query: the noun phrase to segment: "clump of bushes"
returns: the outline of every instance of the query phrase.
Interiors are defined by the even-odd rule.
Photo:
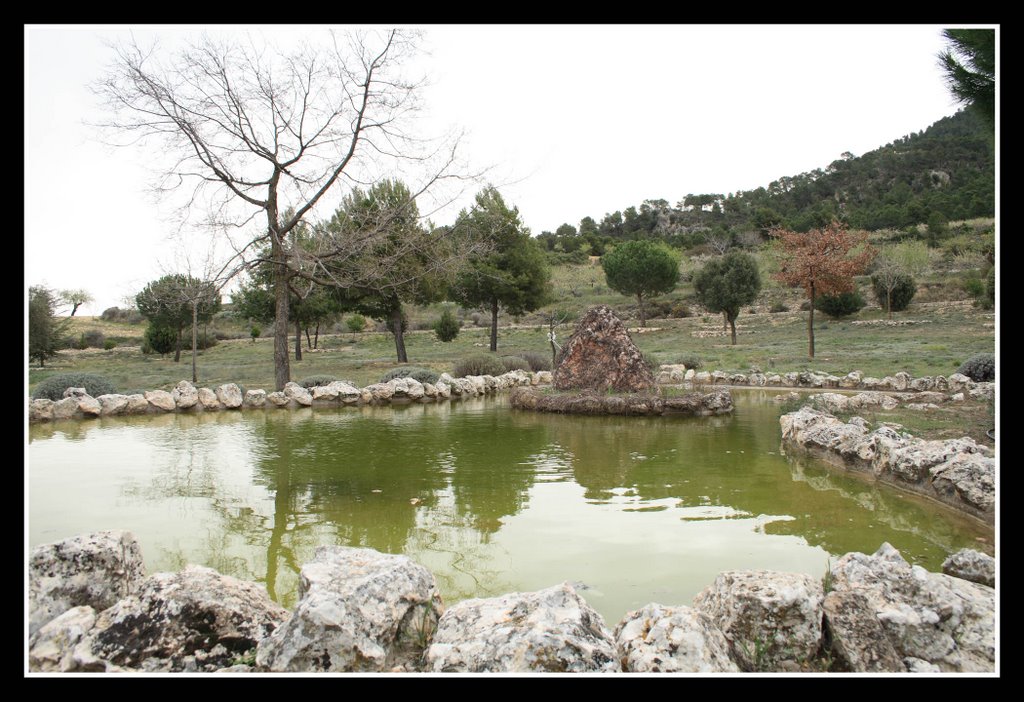
[[[505,367],[501,360],[493,356],[479,354],[462,359],[453,366],[452,377],[457,377],[486,375],[499,376],[506,372]]]
[[[104,350],[111,350],[117,346],[118,342],[114,339],[106,339],[103,344]]]
[[[133,324],[141,323],[145,318],[135,309],[123,309],[115,306],[104,310],[101,314],[101,319],[110,322],[119,322]]]
[[[643,360],[644,362],[652,372],[656,370],[660,367],[661,363],[659,359],[653,354],[649,353],[643,353]]]
[[[526,361],[529,366],[529,370],[533,372],[544,371],[552,371],[551,355],[533,352],[526,352],[521,354],[521,358]]]
[[[816,297],[815,307],[830,317],[837,319],[858,313],[867,303],[857,290],[833,295],[820,295]]]
[[[89,330],[82,333],[79,344],[79,348],[103,348],[105,343],[105,336],[102,331],[96,330]]]
[[[113,394],[115,389],[112,383],[104,377],[99,375],[86,373],[65,373],[51,376],[41,381],[36,387],[32,395],[32,399],[49,399],[55,401],[62,399],[65,391],[71,387],[83,387],[90,396],[95,397],[106,394]]]
[[[420,367],[408,366],[393,369],[389,371],[381,378],[379,382],[384,383],[396,378],[402,378],[409,377],[421,383],[437,384],[440,374],[433,370]]]
[[[693,354],[690,354],[679,357],[675,363],[684,365],[688,369],[700,369],[703,365],[702,359],[698,356]]]
[[[871,279],[875,297],[882,310],[887,312],[904,310],[908,307],[916,292],[916,284],[912,276],[901,273],[896,275],[895,284],[890,293],[883,279],[877,274],[873,275]],[[891,310],[889,306],[891,302]]]
[[[780,302],[776,302],[771,305],[769,309],[769,313],[780,313],[789,311],[789,307]]]
[[[366,318],[359,314],[352,314],[346,321],[346,326],[350,332],[355,333],[362,332],[366,325]]]
[[[995,380],[995,362],[994,355],[989,353],[981,353],[972,356],[962,363],[957,370],[957,373],[964,375],[976,382],[990,382]]]
[[[177,332],[171,328],[151,323],[147,328],[144,334],[141,349],[142,353],[148,355],[156,353],[162,356],[175,350],[177,339]]]
[[[530,364],[523,358],[519,356],[505,356],[500,359],[505,369],[503,372],[508,372],[516,370],[530,371]]]
[[[308,390],[314,387],[322,387],[338,380],[335,376],[323,374],[324,375],[318,375],[310,376],[299,381],[298,382],[299,385]]]
[[[678,303],[671,308],[671,316],[674,318],[686,318],[692,316],[692,312],[688,306],[684,303]]]
[[[489,319],[484,315],[477,311],[473,311],[469,316],[469,318],[475,326],[479,327],[482,326],[489,326]]]
[[[995,267],[991,267],[986,278],[985,295],[983,299],[983,307],[986,309],[992,309],[995,304],[996,285],[995,278]]]
[[[433,328],[435,334],[440,341],[445,343],[450,342],[457,338],[460,330],[460,326],[459,322],[452,313],[450,309],[445,309],[439,319],[434,323]]]

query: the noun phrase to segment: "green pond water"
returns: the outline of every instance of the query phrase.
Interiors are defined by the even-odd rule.
[[[571,580],[612,627],[627,611],[651,602],[686,605],[723,570],[763,568],[822,576],[829,560],[850,551],[874,552],[882,542],[890,542],[910,561],[936,571],[949,553],[965,546],[991,552],[992,531],[937,504],[839,472],[814,460],[786,458],[780,451],[779,411],[768,392],[738,390],[734,415],[709,418],[573,417],[512,411],[503,397],[434,405],[167,415],[31,425],[26,483],[30,547],[98,529],[130,529],[140,539],[148,572],[176,570],[191,562],[265,585],[272,597],[289,607],[295,604],[299,568],[321,544],[341,544],[407,554],[433,571],[446,602],[538,589]]]

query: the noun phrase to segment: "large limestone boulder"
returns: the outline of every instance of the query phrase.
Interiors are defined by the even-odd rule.
[[[423,398],[425,391],[422,383],[411,377],[392,378],[388,383],[392,388],[392,399],[399,400],[403,399],[416,400]]]
[[[52,417],[54,420],[69,419],[77,415],[79,407],[79,401],[77,397],[72,396],[63,398],[55,402],[52,406]]]
[[[137,590],[144,577],[144,567],[141,549],[137,540],[131,532],[120,530],[111,530],[76,536],[57,542],[38,546],[32,550],[29,560],[29,630],[32,635],[43,625],[73,607],[88,606],[100,612]]]
[[[53,406],[55,403],[51,400],[44,398],[30,400],[29,406],[29,422],[42,421],[48,421],[53,419]]]
[[[995,652],[995,591],[990,587],[947,575],[929,572],[918,566],[911,566],[891,545],[884,543],[875,554],[847,553],[832,568],[833,591],[842,593],[853,592],[860,594],[866,604],[865,613],[857,619],[879,621],[889,643],[908,670],[939,670],[945,672],[977,672],[994,670]]]
[[[620,670],[614,642],[600,615],[583,600],[567,582],[557,586],[534,592],[509,594],[494,598],[465,600],[454,605],[443,614],[426,655],[427,669],[433,672],[616,672]]]
[[[101,406],[101,416],[117,415],[125,411],[128,405],[128,396],[121,394],[105,394],[96,398]]]
[[[243,402],[243,405],[248,408],[261,408],[265,406],[267,402],[267,394],[265,390],[261,389],[251,389],[246,391]]]
[[[290,619],[258,647],[256,662],[272,671],[380,671],[411,664],[420,657],[443,608],[434,577],[428,570],[405,556],[385,554],[369,549],[324,546],[317,548],[314,559],[300,570],[299,601]]]
[[[265,589],[258,585],[222,575],[210,568],[190,565],[178,573],[157,573],[145,579],[136,592],[98,615],[95,627],[76,649],[75,657],[80,667],[90,667],[97,660],[128,668],[149,671],[189,671],[210,672],[229,665],[240,655],[252,649],[288,618],[288,611],[270,599]]]
[[[614,636],[621,666],[624,671],[645,673],[672,672],[706,673],[711,672],[738,672],[739,668],[729,656],[729,642],[708,616],[690,607],[667,607],[653,602],[639,610],[627,613],[616,628]]]
[[[869,601],[862,593],[855,590],[845,589],[828,593],[823,601],[824,625],[830,640],[832,653],[845,668],[855,673],[905,672],[905,667],[898,653],[891,643],[882,625],[877,618]]]
[[[93,627],[96,621],[96,612],[91,606],[77,606],[66,611],[40,628],[30,640],[29,663],[29,670],[33,672],[67,672],[76,669],[73,654],[75,647]]]
[[[198,391],[192,383],[186,380],[181,380],[171,392],[172,397],[176,405],[180,409],[189,409],[195,407],[199,400],[198,395]]]
[[[312,395],[309,390],[294,382],[287,382],[283,389],[285,397],[301,406],[312,406]]]
[[[590,309],[579,322],[560,353],[553,375],[554,386],[560,390],[602,390],[611,389],[622,392],[645,392],[655,389],[655,378],[643,358],[643,354],[633,342],[626,328],[609,307],[602,305]]]
[[[205,410],[218,410],[222,407],[219,399],[214,391],[204,387],[198,389],[198,404]]]
[[[143,394],[148,403],[157,410],[165,412],[170,412],[175,410],[177,405],[171,393],[166,391],[157,390],[147,391]]]
[[[777,671],[786,664],[799,664],[812,658],[817,652],[821,642],[822,606],[824,595],[821,583],[809,575],[759,570],[755,571],[727,571],[719,574],[711,585],[696,596],[693,607],[707,615],[729,640],[733,659],[746,671]]]
[[[218,386],[214,391],[220,403],[227,409],[238,409],[243,404],[243,395],[239,386],[234,383],[229,383]]]
[[[991,587],[995,587],[995,559],[988,555],[971,549],[961,549],[947,558],[942,565],[942,572],[948,575],[978,583]]]

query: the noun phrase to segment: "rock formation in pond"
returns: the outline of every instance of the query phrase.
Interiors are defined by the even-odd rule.
[[[656,387],[655,378],[644,360],[642,353],[632,340],[624,325],[608,306],[601,305],[590,309],[579,322],[560,354],[553,376],[554,387],[560,390],[613,390],[621,392],[649,392]]]
[[[706,614],[685,606],[672,607],[651,603],[638,610],[627,613],[615,629],[616,645],[622,669],[627,672],[651,673],[664,672],[698,673],[721,672],[740,672],[739,668],[731,658],[729,642],[721,631]]]

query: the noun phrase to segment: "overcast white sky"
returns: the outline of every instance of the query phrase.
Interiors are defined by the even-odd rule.
[[[466,129],[462,154],[475,166],[493,165],[492,178],[535,235],[588,215],[597,219],[651,197],[676,202],[689,192],[729,192],[755,188],[783,176],[826,166],[844,151],[860,154],[927,126],[958,109],[945,87],[936,56],[944,46],[940,26],[607,26],[426,26],[420,68],[433,81],[424,96],[433,125]],[[86,289],[97,299],[78,313],[97,315],[173,267],[181,247],[168,238],[177,230],[166,207],[157,206],[146,189],[151,180],[145,151],[105,147],[84,121],[99,118],[97,101],[86,86],[102,76],[113,53],[103,42],[126,37],[130,28],[142,42],[156,36],[169,40],[204,31],[201,26],[27,26],[25,109],[25,283]],[[237,29],[284,36],[296,35],[298,28],[263,26]],[[446,224],[472,200],[472,189],[455,207],[433,219]]]

